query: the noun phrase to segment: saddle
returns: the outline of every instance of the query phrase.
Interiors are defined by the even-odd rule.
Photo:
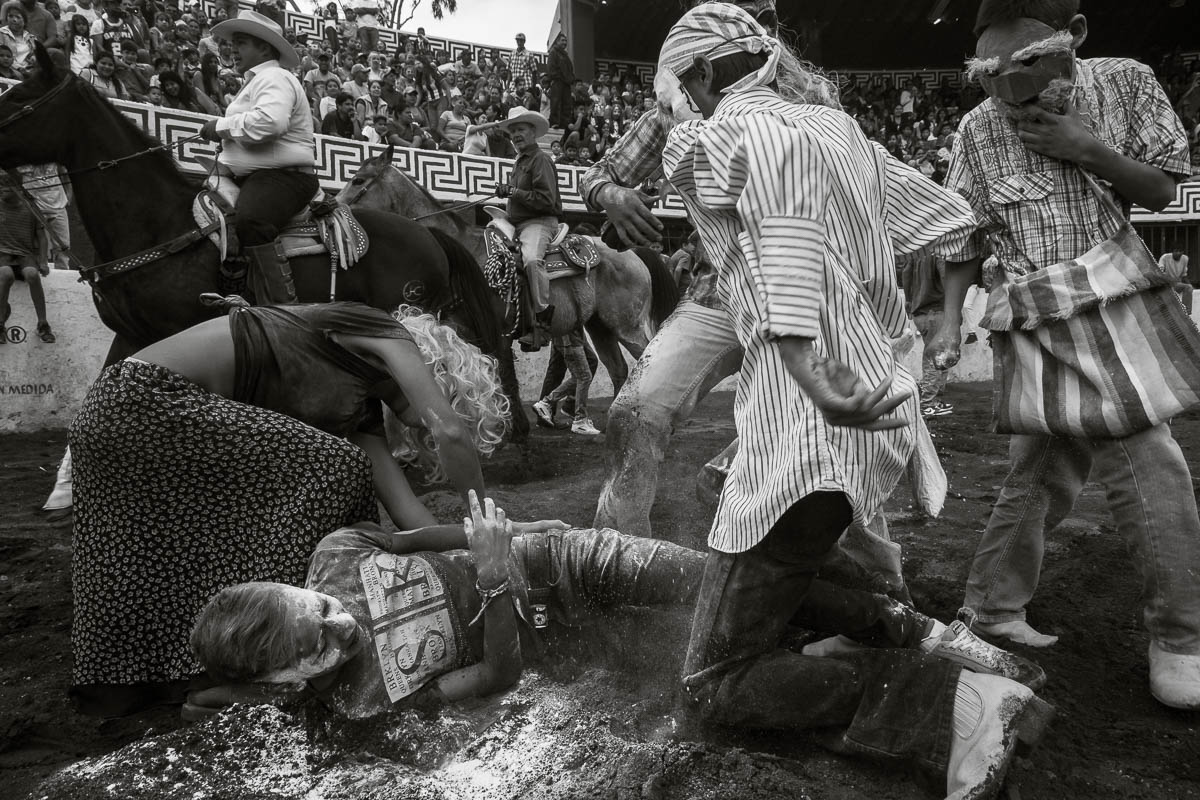
[[[548,277],[551,281],[561,278],[583,274],[587,276],[600,260],[599,251],[587,237],[567,233],[570,227],[564,223],[560,225],[556,234],[552,239],[543,258]],[[515,227],[508,219],[504,209],[494,206],[483,206],[491,218],[485,229],[484,236],[488,257],[504,252],[513,254],[520,258]]]
[[[333,269],[348,269],[364,256],[369,246],[368,236],[349,208],[331,197],[319,188],[307,206],[286,224],[277,238],[286,258],[329,253]],[[204,164],[210,171],[203,188],[193,201],[193,217],[202,228],[212,225],[216,228],[208,237],[218,249],[223,263],[238,258],[242,252],[233,226],[240,189],[228,169],[214,162]]]

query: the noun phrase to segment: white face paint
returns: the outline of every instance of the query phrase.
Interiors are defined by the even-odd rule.
[[[681,122],[703,119],[702,113],[698,110],[678,78],[670,69],[663,68],[657,71],[654,82],[654,90],[658,105],[658,111],[668,131]]]

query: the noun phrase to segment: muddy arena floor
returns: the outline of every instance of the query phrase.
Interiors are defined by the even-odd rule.
[[[0,798],[427,798],[746,798],[911,800],[942,796],[920,787],[903,767],[856,762],[826,753],[808,736],[700,730],[682,726],[672,710],[687,626],[686,614],[633,613],[601,622],[570,641],[551,641],[550,655],[511,692],[446,711],[407,712],[360,724],[343,723],[310,706],[238,709],[202,724],[183,725],[173,710],[163,709],[125,720],[99,721],[74,714],[64,697],[70,676],[70,520],[50,520],[38,510],[50,485],[66,434],[0,436],[0,751]],[[1051,676],[1042,696],[1056,705],[1060,715],[1040,748],[1013,768],[1007,790],[1008,799],[1200,798],[1200,714],[1173,711],[1156,704],[1147,691],[1146,634],[1140,623],[1137,581],[1105,507],[1102,488],[1090,484],[1071,516],[1048,539],[1042,586],[1028,613],[1035,627],[1062,636],[1056,648],[1032,654]],[[908,487],[900,486],[888,508],[893,534],[904,547],[906,574],[919,609],[948,621],[959,606],[966,570],[1007,468],[1006,438],[990,434],[987,387],[960,385],[947,390],[957,411],[930,424],[951,483],[943,517],[930,522],[913,515]],[[560,518],[584,527],[591,521],[603,471],[603,441],[537,428],[525,449],[507,447],[484,467],[490,492],[514,519]],[[652,522],[659,537],[702,548],[713,511],[694,500],[694,473],[732,438],[731,393],[710,397],[670,444]],[[1200,474],[1200,413],[1175,421],[1175,431],[1195,474]],[[442,492],[429,500],[444,522],[462,517],[453,496]],[[603,401],[594,416],[603,428]]]

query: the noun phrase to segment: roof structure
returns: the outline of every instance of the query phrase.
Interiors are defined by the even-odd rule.
[[[798,38],[804,55],[824,68],[835,69],[950,68],[960,66],[966,56],[974,51],[973,22],[980,0],[776,0],[783,26]],[[1148,61],[1177,47],[1186,52],[1200,51],[1200,0],[1082,0],[1082,11],[1089,20],[1089,37],[1081,56],[1129,56]],[[631,61],[654,61],[667,30],[691,4],[688,0],[598,0],[595,10],[595,51],[598,58]]]

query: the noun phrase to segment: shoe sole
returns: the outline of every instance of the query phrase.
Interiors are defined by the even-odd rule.
[[[1034,663],[1025,659],[1036,671],[1029,679],[1023,680],[1017,677],[1020,671],[1016,669],[1011,673],[999,672],[989,669],[970,659],[958,656],[952,653],[948,654],[937,653],[936,649],[932,655],[960,666],[964,669],[980,674],[993,675],[1010,679],[1025,686],[1033,691],[1040,691],[1045,685],[1047,681],[1047,676],[1044,670]]]

